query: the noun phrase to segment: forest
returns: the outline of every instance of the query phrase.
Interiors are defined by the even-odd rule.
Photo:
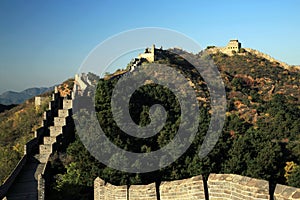
[[[278,63],[272,63],[249,53],[245,55],[235,55],[230,57],[220,53],[211,56],[218,68],[225,84],[227,103],[226,118],[222,133],[216,145],[210,153],[202,159],[199,158],[198,153],[208,127],[211,116],[210,112],[209,94],[201,76],[195,72],[187,61],[181,58],[180,53],[175,54],[165,51],[157,62],[166,64],[178,70],[196,86],[200,98],[206,100],[199,102],[199,126],[197,134],[188,150],[172,164],[159,170],[147,173],[127,173],[110,168],[96,160],[86,149],[78,135],[73,143],[69,145],[65,153],[56,153],[51,157],[52,181],[50,192],[52,199],[92,199],[94,179],[98,176],[110,183],[117,185],[145,184],[167,180],[174,180],[186,178],[200,174],[207,178],[210,173],[233,173],[260,179],[268,180],[272,186],[278,183],[296,187],[300,187],[300,98],[299,89],[300,72],[296,71],[283,69]],[[163,106],[167,112],[167,117],[165,125],[156,135],[146,139],[135,138],[123,132],[117,125],[113,117],[110,104],[113,90],[118,80],[118,78],[100,79],[95,92],[95,109],[98,121],[106,135],[113,143],[126,150],[140,153],[154,151],[165,146],[177,133],[180,123],[181,110],[177,97],[167,88],[154,83],[146,84],[134,92],[130,100],[129,111],[133,121],[140,126],[144,126],[150,123],[149,110],[152,105],[159,104]],[[92,126],[87,130],[77,130],[75,132],[84,131],[87,136],[96,130]],[[111,162],[116,162],[115,158],[111,158]]]

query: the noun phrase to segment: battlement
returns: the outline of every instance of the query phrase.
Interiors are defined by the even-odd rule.
[[[165,200],[169,199],[176,200],[208,199],[213,200],[217,199],[228,200],[233,199],[240,200],[249,199],[247,200],[268,199],[277,199],[275,200],[291,199],[291,200],[300,198],[300,188],[295,188],[287,186],[279,185],[276,186],[274,194],[270,189],[268,181],[232,174],[211,174],[206,182],[201,175],[186,179],[171,181],[164,181],[158,186],[154,183],[146,185],[115,186],[108,183],[97,177],[94,182],[94,200],[101,200],[107,199],[114,200],[136,200],[140,199],[155,200]]]
[[[145,59],[149,62],[154,62],[156,59],[155,55],[156,51],[155,46],[153,43],[151,50],[150,48],[146,48],[144,53],[143,54],[139,54],[138,58],[141,59]]]
[[[33,199],[45,199],[45,189],[48,181],[46,177],[49,170],[48,162],[50,155],[57,151],[65,149],[67,147],[68,143],[72,141],[74,137],[74,125],[71,119],[72,114],[73,100],[66,97],[62,97],[58,91],[57,87],[55,87],[55,91],[48,105],[49,110],[45,111],[42,126],[35,131],[35,137],[24,145],[24,155],[19,162],[13,171],[6,180],[0,187],[0,199],[4,198],[9,199],[15,199],[16,197],[22,199],[26,198]],[[35,97],[35,105],[40,106],[49,97]],[[26,184],[30,184],[30,190],[28,190],[28,186]],[[30,175],[34,173],[34,177]]]
[[[242,55],[246,55],[246,53],[248,53],[253,54],[257,56],[268,60],[271,62],[275,62],[285,69],[290,70],[300,70],[300,66],[296,66],[288,65],[287,63],[277,60],[274,58],[268,55],[257,50],[256,50],[249,48],[242,48],[242,46],[240,42],[236,39],[233,39],[228,42],[227,46],[223,47],[209,46],[206,48],[206,51],[211,54],[214,54],[220,52],[230,56],[237,54]]]

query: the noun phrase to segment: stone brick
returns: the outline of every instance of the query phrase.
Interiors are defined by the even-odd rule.
[[[57,136],[60,134],[62,134],[63,128],[60,126],[51,126],[50,128],[49,126],[50,132],[50,136],[56,137]]]
[[[295,192],[292,196],[292,198],[296,199],[300,199],[300,191]]]
[[[70,110],[68,109],[61,109],[59,110],[58,111],[58,117],[62,117],[66,118],[67,117],[70,115]]]
[[[300,188],[291,187],[279,184],[277,184],[275,190],[274,195],[274,199],[278,200],[289,199],[293,200],[296,199],[300,199]]]
[[[251,200],[258,199],[269,199],[268,182],[263,180],[254,179],[249,177],[244,177],[239,175],[229,174],[211,174],[208,179],[208,183],[209,197],[211,199],[215,199],[221,196],[223,200],[224,199],[234,199],[238,200],[247,199]],[[220,193],[220,188],[223,188],[223,193]]]
[[[56,137],[44,137],[43,141],[44,139],[44,144],[52,144],[56,142]]]
[[[159,188],[160,192],[160,199],[163,200],[172,199],[176,200],[205,199],[203,182],[202,180],[202,176],[198,176],[187,179],[173,181],[169,182],[162,182]]]
[[[55,117],[54,120],[54,126],[65,126],[66,124],[66,118],[64,117]]]
[[[157,199],[156,188],[155,183],[151,183],[153,184],[143,185],[131,185],[129,188],[129,199],[132,200],[155,200]]]

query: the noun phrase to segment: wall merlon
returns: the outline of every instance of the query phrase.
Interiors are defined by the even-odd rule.
[[[274,195],[274,199],[277,200],[281,200],[288,199],[292,200],[296,199],[300,199],[300,188],[291,187],[279,184],[277,184],[275,190]]]
[[[43,140],[44,144],[52,144],[56,142],[57,140],[57,138],[55,137],[44,137],[44,142]]]
[[[128,195],[127,200],[187,200],[196,199],[194,200],[205,199],[214,200],[216,199],[229,200],[233,199],[238,200],[257,200],[270,199],[269,185],[268,181],[232,174],[211,174],[207,181],[207,191],[208,189],[207,198],[205,195],[206,185],[201,176],[197,176],[187,179],[161,182],[158,187],[159,193],[156,193],[157,189],[155,183],[153,183],[146,185],[130,185],[128,190],[126,185],[120,186],[115,186],[104,182],[101,178],[96,178],[94,182],[94,200],[115,200],[126,199],[126,195]],[[300,199],[300,188],[296,188],[278,184],[276,187],[274,195],[274,200],[286,200],[290,199],[293,200]]]
[[[55,117],[54,120],[54,126],[58,127],[61,126],[65,126],[66,124],[66,118],[64,117]]]
[[[161,200],[173,198],[177,200],[182,199],[205,199],[204,188],[202,177],[203,176],[197,176],[188,179],[172,181],[168,182],[162,182],[159,187]],[[176,194],[176,198],[173,197],[173,194]]]
[[[52,144],[42,144],[44,145],[40,145],[39,148],[39,154],[51,154],[52,152]]]
[[[59,110],[58,111],[58,117],[67,117],[71,115],[71,110],[69,109],[61,109]]]
[[[131,185],[129,188],[129,199],[132,200],[156,200],[157,198],[156,190],[156,186],[155,183],[150,183],[152,184],[144,185]]]
[[[72,103],[73,103],[72,99],[63,99],[63,109],[71,109],[72,107]]]
[[[211,174],[208,179],[208,191],[210,199],[219,198],[221,192],[227,194],[226,197],[224,195],[223,199],[258,199],[256,198],[265,199],[269,199],[269,185],[268,181],[260,180],[238,175],[230,174]]]
[[[60,134],[62,134],[63,128],[62,126],[51,126],[50,128],[49,126],[50,132],[50,136],[56,137],[57,136]]]

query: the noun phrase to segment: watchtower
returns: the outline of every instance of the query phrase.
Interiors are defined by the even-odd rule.
[[[241,43],[236,39],[234,40],[230,40],[226,47],[226,50],[230,51],[234,51],[239,52],[239,51],[241,48]]]

